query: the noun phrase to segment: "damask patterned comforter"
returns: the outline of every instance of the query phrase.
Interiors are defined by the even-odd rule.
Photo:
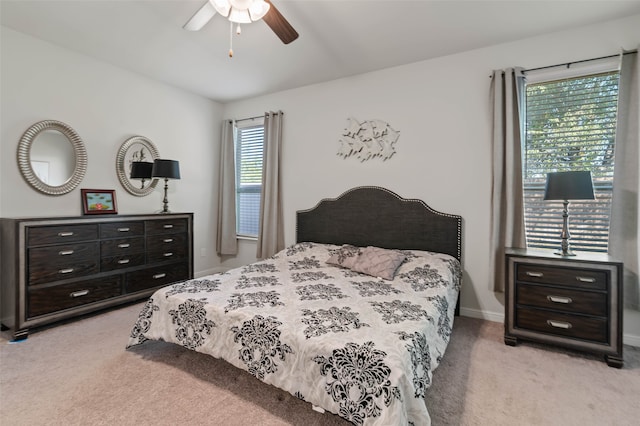
[[[425,393],[431,383],[432,372],[439,364],[449,340],[460,282],[460,266],[456,258],[443,254],[404,250],[407,257],[390,282],[324,263],[340,246],[310,243],[298,243],[265,260],[226,272],[168,286],[155,292],[144,306],[132,330],[128,347],[150,340],[163,340],[220,358],[264,381],[340,416],[357,425],[430,425],[430,419],[424,401]]]

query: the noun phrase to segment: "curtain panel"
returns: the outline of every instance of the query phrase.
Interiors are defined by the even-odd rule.
[[[526,247],[522,169],[522,127],[521,118],[524,84],[523,69],[519,67],[493,71],[491,79],[491,99],[493,112],[492,141],[493,163],[491,204],[490,259],[489,283],[492,290],[496,292],[504,292],[505,284],[505,247]]]
[[[266,112],[264,122],[264,146],[262,188],[260,204],[260,222],[256,256],[259,259],[267,258],[284,249],[284,223],[282,207],[281,174],[281,153],[282,137],[283,111],[276,112]]]
[[[222,124],[222,132],[220,152],[218,196],[218,213],[216,243],[216,251],[219,256],[230,255],[236,255],[238,252],[238,247],[236,229],[236,204],[235,159],[234,134],[234,122],[230,120],[225,120]]]
[[[640,70],[638,66],[638,56],[637,52],[622,55],[620,75],[615,157],[613,195],[611,213],[608,250],[611,256],[624,263],[624,295],[625,307],[640,310],[639,298],[640,288],[638,281],[639,246],[638,239],[638,225],[640,221],[638,205],[638,195],[640,191],[640,174],[638,170],[640,166],[640,136],[639,132],[640,112],[639,104],[640,94],[639,82]]]

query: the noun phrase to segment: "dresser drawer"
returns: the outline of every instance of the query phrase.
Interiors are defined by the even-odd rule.
[[[108,257],[103,257],[101,260],[101,271],[108,271],[127,268],[135,266],[143,265],[145,262],[145,253],[137,253],[128,255]]]
[[[129,293],[166,285],[175,282],[189,279],[189,268],[187,262],[168,265],[164,265],[126,274],[125,283],[125,290]]]
[[[146,240],[149,250],[160,251],[168,249],[182,248],[186,248],[187,235],[183,233],[179,233],[177,234],[163,234],[147,236]]]
[[[136,237],[132,238],[120,238],[101,241],[101,256],[103,257],[118,256],[144,252],[145,248],[145,241],[144,237]]]
[[[161,234],[174,233],[183,233],[187,232],[188,226],[187,219],[174,219],[168,218],[166,219],[162,219],[150,221],[145,221],[145,226],[147,235]]]
[[[71,242],[94,240],[98,238],[98,224],[74,225],[69,225],[36,227],[32,228],[27,228],[27,245],[31,246],[55,244],[63,244]]]
[[[29,285],[33,285],[61,280],[99,272],[99,247],[98,242],[91,242],[71,245],[61,245],[28,249],[28,273],[27,273]]]
[[[601,343],[605,344],[609,342],[607,330],[608,323],[606,318],[596,317],[586,317],[577,315],[567,314],[531,308],[520,307],[517,311],[516,316],[516,327],[552,335],[557,335]]]
[[[33,317],[87,304],[118,296],[122,293],[121,276],[114,276],[100,279],[85,280],[75,283],[59,285],[41,289],[29,290],[27,303],[28,317]]]
[[[608,286],[607,273],[600,270],[593,270],[576,268],[523,264],[516,264],[516,276],[518,281],[547,284],[554,284],[574,287],[582,289],[588,289],[607,290]]]
[[[607,305],[607,294],[590,291],[583,291],[537,285],[531,285],[520,283],[517,286],[516,303],[519,305],[526,305],[571,313],[578,313],[606,317],[608,312]]]
[[[167,234],[147,237],[147,246],[148,248],[147,263],[155,263],[169,261],[173,261],[186,258],[188,254],[186,234]]]
[[[133,236],[139,236],[144,235],[144,222],[140,221],[134,221],[130,222],[126,222],[108,223],[100,224],[100,239],[109,238],[113,238]]]

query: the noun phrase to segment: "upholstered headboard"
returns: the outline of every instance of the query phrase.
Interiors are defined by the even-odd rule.
[[[330,244],[350,244],[358,246],[373,246],[392,249],[411,249],[438,252],[448,254],[462,261],[462,220],[460,216],[435,211],[422,201],[415,199],[405,199],[393,192],[384,188],[371,186],[352,188],[334,199],[323,199],[312,209],[297,211],[296,242],[306,241]]]

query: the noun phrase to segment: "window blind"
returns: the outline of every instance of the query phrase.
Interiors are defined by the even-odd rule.
[[[528,247],[558,248],[562,225],[562,202],[543,201],[546,174],[550,172],[591,170],[596,200],[572,200],[569,205],[569,227],[572,247],[577,250],[607,252],[607,247],[613,178],[618,89],[618,71],[543,82],[526,84],[524,155],[523,179],[525,203],[525,223]]]
[[[259,229],[260,200],[262,181],[263,159],[264,127],[262,124],[236,128],[236,193],[237,235],[257,237]]]

